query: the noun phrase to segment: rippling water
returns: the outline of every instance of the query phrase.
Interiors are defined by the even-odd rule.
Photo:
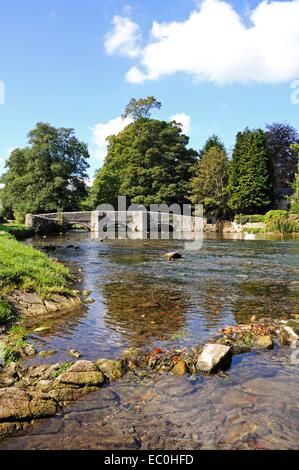
[[[261,317],[285,318],[299,311],[299,240],[257,240],[253,241],[214,239],[205,240],[203,249],[197,252],[183,251],[182,243],[173,241],[105,241],[93,240],[88,233],[73,233],[62,236],[30,241],[34,246],[56,245],[55,257],[67,264],[77,273],[78,288],[90,290],[94,303],[85,310],[49,323],[49,330],[36,337],[42,349],[53,349],[58,352],[52,357],[44,359],[37,357],[32,362],[55,362],[69,359],[67,352],[72,348],[79,350],[85,359],[118,356],[121,349],[130,346],[184,346],[201,344],[224,325],[248,321],[251,316]],[[6,440],[2,447],[15,448],[253,448],[298,448],[299,436],[299,411],[297,403],[299,388],[299,367],[290,364],[291,349],[245,355],[235,359],[227,377],[198,378],[194,379],[151,375],[144,378],[132,375],[98,393],[85,397],[71,407],[60,417],[51,419],[16,438]],[[183,259],[173,262],[165,261],[163,253],[179,249],[183,254]]]

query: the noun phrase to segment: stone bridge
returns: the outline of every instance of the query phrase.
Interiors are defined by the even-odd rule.
[[[67,226],[79,225],[85,227],[92,232],[99,232],[118,229],[119,230],[144,233],[169,231],[174,232],[194,232],[196,221],[202,221],[202,219],[183,215],[144,211],[145,210],[135,210],[133,211],[94,211],[72,212],[41,214],[27,214],[26,219],[26,226],[31,227],[42,232],[58,231]]]

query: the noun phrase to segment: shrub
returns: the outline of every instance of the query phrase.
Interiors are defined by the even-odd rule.
[[[235,216],[235,219],[234,219],[236,223],[244,225],[244,224],[249,223],[257,223],[264,222],[264,216],[262,215],[256,214],[258,215],[239,215]]]
[[[264,219],[266,223],[273,220],[278,219],[286,219],[288,216],[288,212],[285,210],[270,210],[265,214]]]

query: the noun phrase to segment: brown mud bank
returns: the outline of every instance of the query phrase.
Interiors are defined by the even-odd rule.
[[[17,431],[46,418],[59,414],[62,408],[86,394],[98,390],[104,386],[128,374],[135,372],[139,373],[148,371],[159,374],[169,374],[173,376],[201,374],[205,375],[216,374],[225,376],[225,371],[229,368],[233,356],[252,351],[265,350],[284,345],[295,346],[298,339],[299,327],[298,315],[294,315],[294,319],[287,321],[264,320],[261,324],[254,321],[247,325],[229,326],[221,330],[214,340],[205,345],[188,349],[174,349],[170,350],[155,348],[150,351],[133,348],[123,351],[119,359],[100,359],[93,361],[80,360],[72,363],[67,362],[50,365],[24,366],[18,363],[11,363],[0,370],[0,437],[3,438]]]

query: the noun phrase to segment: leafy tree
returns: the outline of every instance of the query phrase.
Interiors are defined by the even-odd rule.
[[[265,134],[263,130],[260,129],[252,131],[246,128],[245,132],[238,132],[232,159],[230,163],[229,180],[229,187],[230,195],[229,205],[235,212],[246,214],[253,214],[266,212],[271,206],[274,200],[273,168]]]
[[[217,147],[218,149],[226,154],[226,150],[224,145],[220,138],[217,135],[213,134],[212,136],[208,138],[206,142],[200,152],[200,158],[209,150],[213,147]]]
[[[297,172],[294,185],[295,193],[292,205],[291,206],[291,212],[299,215],[299,144],[295,144],[293,145],[292,146],[292,150],[296,153],[298,157]]]
[[[154,96],[149,96],[149,97],[142,99],[137,100],[134,98],[131,99],[129,103],[126,107],[124,112],[122,116],[123,119],[130,117],[135,121],[139,119],[150,118],[152,109],[161,109],[161,104]]]
[[[206,213],[219,217],[225,217],[228,212],[228,192],[227,188],[228,178],[228,159],[226,153],[217,146],[210,147],[203,153],[195,171],[196,176],[191,181],[191,193],[190,200],[195,204],[203,204]]]
[[[294,181],[297,169],[298,155],[291,145],[299,142],[299,136],[295,128],[286,123],[278,123],[276,122],[266,126],[266,135],[267,141],[274,167],[275,183],[276,188],[285,188],[290,186]]]
[[[4,206],[12,209],[17,218],[23,218],[26,213],[38,213],[69,210],[76,210],[80,200],[86,196],[86,190],[85,179],[88,166],[87,160],[89,156],[87,144],[81,142],[75,137],[73,129],[56,128],[46,123],[38,123],[35,128],[28,133],[29,147],[14,150],[10,155],[6,163],[7,170],[0,180],[5,186],[2,192],[1,197]]]
[[[96,176],[92,191],[93,204],[108,203],[115,205],[118,195],[126,195],[131,203],[149,205],[153,203],[162,203],[171,204],[176,202],[181,203],[186,202],[189,181],[198,155],[196,151],[187,148],[189,138],[183,134],[180,126],[174,122],[170,122],[148,119],[138,119],[117,135],[109,137],[108,152],[103,166]]]

